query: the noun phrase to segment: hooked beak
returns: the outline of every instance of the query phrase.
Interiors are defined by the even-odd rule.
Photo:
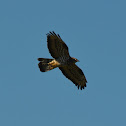
[[[77,59],[76,60],[77,62],[81,62]]]

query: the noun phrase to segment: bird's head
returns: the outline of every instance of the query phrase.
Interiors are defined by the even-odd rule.
[[[77,63],[75,62],[79,62],[79,60],[73,57],[72,58],[72,62]]]

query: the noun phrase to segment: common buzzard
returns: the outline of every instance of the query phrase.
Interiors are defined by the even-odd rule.
[[[85,76],[81,69],[74,63],[78,62],[78,60],[77,59],[70,56],[69,53],[67,45],[65,44],[59,35],[59,34],[56,35],[54,31],[53,32],[49,32],[47,35],[47,44],[49,51],[51,55],[54,59],[40,58],[38,58],[38,61],[40,61],[38,65],[40,69],[41,72],[45,72],[53,69],[57,67],[59,67],[59,68],[65,76],[73,82],[78,88],[78,89],[80,88],[81,90],[85,88],[83,87],[87,87],[86,86],[87,81]]]

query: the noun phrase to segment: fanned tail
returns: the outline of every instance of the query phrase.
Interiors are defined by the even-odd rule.
[[[50,59],[42,58],[38,58],[38,61],[40,61],[38,65],[41,72],[44,72],[49,71],[55,68],[52,64],[49,63],[51,62],[55,59]]]

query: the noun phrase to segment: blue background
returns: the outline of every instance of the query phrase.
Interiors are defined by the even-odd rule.
[[[1,0],[0,3],[0,79],[0,126],[76,126],[126,126],[126,1],[124,0],[61,0],[16,0]],[[84,90],[78,90],[76,86],[70,81],[64,77],[59,69],[55,69],[45,73],[41,73],[38,68],[38,64],[37,57],[52,58],[48,51],[46,34],[53,30],[59,34],[68,46],[69,47],[70,55],[80,60],[77,64],[84,72],[88,81],[87,86]]]

